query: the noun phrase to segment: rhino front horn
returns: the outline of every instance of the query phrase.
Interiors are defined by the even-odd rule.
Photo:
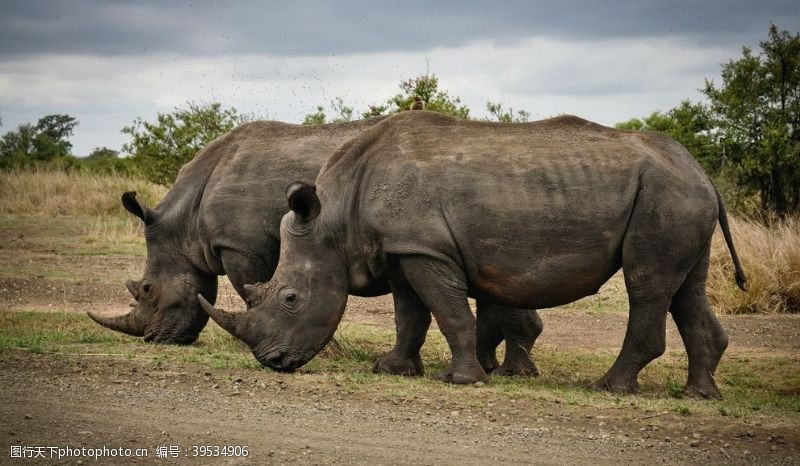
[[[91,311],[87,312],[88,316],[96,322],[104,327],[130,335],[139,337],[144,336],[144,326],[137,322],[136,309],[134,309],[126,314],[116,316],[106,317]]]
[[[198,294],[197,297],[200,304],[204,311],[221,327],[236,337],[242,339],[242,336],[238,333],[239,324],[245,317],[243,313],[228,312],[221,309],[214,308],[202,295]]]

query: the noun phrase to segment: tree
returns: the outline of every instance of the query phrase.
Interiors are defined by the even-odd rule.
[[[55,114],[40,118],[35,126],[28,123],[19,125],[16,131],[8,131],[0,141],[0,166],[5,168],[17,166],[24,166],[40,162],[45,162],[70,155],[72,146],[68,139],[72,134],[74,127],[78,125],[78,121],[69,115]]]
[[[317,111],[313,113],[305,115],[302,125],[313,125],[324,124],[326,121],[326,115],[323,106],[317,106]]]
[[[155,123],[147,122],[140,118],[135,119],[131,126],[123,128],[122,132],[131,136],[131,141],[123,145],[123,151],[132,156],[134,162],[148,180],[167,186],[173,183],[181,167],[195,156],[198,151],[211,141],[242,123],[244,119],[235,108],[223,109],[220,103],[200,104],[190,102],[183,108],[177,108],[170,114],[158,114]]]
[[[341,97],[337,97],[329,103],[332,110],[337,115],[331,122],[335,123],[352,121],[354,113],[353,108],[346,105]],[[304,125],[310,125],[323,124],[327,122],[327,116],[323,106],[317,106],[316,112],[306,115],[302,123]]]
[[[71,153],[72,146],[68,139],[72,134],[74,127],[78,125],[78,121],[72,116],[60,114],[48,115],[38,120],[36,127],[37,134],[33,144],[36,148],[35,155],[38,160],[47,160],[68,155]]]
[[[462,104],[460,97],[451,97],[447,91],[439,89],[438,76],[428,73],[412,79],[402,81],[400,85],[401,92],[387,100],[389,113],[396,113],[408,110],[413,102],[416,95],[424,102],[425,109],[464,119],[469,119],[469,108]]]
[[[706,81],[704,92],[711,104],[711,110],[718,126],[725,157],[731,162],[738,181],[759,191],[762,209],[773,211],[782,217],[789,213],[800,211],[800,35],[781,31],[772,23],[768,40],[760,43],[761,52],[756,56],[751,49],[744,47],[740,58],[722,65],[722,82],[719,87],[712,81]]]
[[[495,118],[497,122],[508,123],[513,123],[511,122],[520,123],[529,121],[530,113],[524,110],[519,110],[515,116],[513,108],[509,108],[509,110],[505,111],[501,103],[495,103],[488,101],[486,105],[486,109],[490,114],[490,116]]]

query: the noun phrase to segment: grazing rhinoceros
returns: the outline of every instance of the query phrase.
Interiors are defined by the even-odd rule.
[[[452,364],[440,377],[455,383],[471,383],[488,379],[476,356],[475,322],[466,299],[474,296],[480,306],[494,306],[500,314],[509,307],[544,308],[565,304],[596,292],[618,269],[623,268],[630,304],[629,321],[621,353],[612,367],[593,387],[630,393],[638,388],[637,375],[644,366],[665,351],[665,315],[670,310],[685,343],[689,360],[688,393],[719,397],[713,374],[729,339],[709,307],[705,289],[711,239],[719,220],[735,265],[737,283],[744,288],[745,278],[733,247],[724,206],[715,187],[686,150],[666,135],[610,129],[569,115],[527,124],[498,124],[456,120],[431,112],[407,112],[384,120],[341,147],[323,167],[314,186],[295,182],[286,190],[291,211],[282,218],[280,262],[270,282],[250,290],[250,309],[232,314],[200,302],[216,322],[249,344],[261,364],[290,372],[310,360],[332,336],[345,308],[349,289],[369,288],[375,281],[389,279],[394,293],[416,301],[432,312],[452,351]],[[424,323],[401,325],[400,331],[423,332]],[[416,334],[404,337],[420,345],[422,337]]]
[[[244,284],[268,281],[276,268],[279,250],[279,222],[286,210],[285,185],[295,179],[313,179],[330,154],[343,143],[382,119],[376,118],[357,122],[312,126],[302,126],[263,121],[243,125],[212,142],[181,170],[174,186],[155,210],[138,203],[133,192],[122,195],[123,207],[144,221],[147,246],[147,261],[143,279],[125,283],[136,302],[132,310],[124,315],[109,317],[89,312],[90,316],[103,326],[157,343],[189,344],[196,340],[209,318],[196,301],[198,293],[214,303],[217,291],[217,276],[227,274],[236,291],[244,298]],[[525,336],[513,331],[507,344],[514,349],[499,370],[514,374],[536,371],[527,353],[541,330],[541,321],[534,310],[514,317],[528,322],[531,329]],[[496,367],[495,349],[503,338],[501,326],[507,318],[497,315],[481,326],[481,358],[489,369]],[[421,371],[421,361],[414,370],[399,364],[403,359],[386,358],[379,369],[400,373]],[[360,290],[365,295],[385,294],[390,289],[385,281],[367,290]]]

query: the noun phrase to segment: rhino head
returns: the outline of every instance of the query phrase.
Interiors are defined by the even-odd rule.
[[[205,310],[215,322],[248,345],[256,358],[263,365],[276,370],[291,372],[312,359],[331,339],[343,314],[348,296],[348,279],[344,259],[333,240],[333,231],[320,217],[321,204],[314,187],[303,183],[294,183],[287,188],[287,197],[291,211],[282,218],[280,232],[281,240],[279,261],[276,271],[268,283],[244,286],[248,308],[246,312],[229,312],[215,308],[200,295],[198,299]]]
[[[105,316],[89,311],[88,315],[99,324],[113,330],[140,337],[149,342],[168,344],[192,344],[207,323],[208,316],[203,310],[196,296],[201,295],[214,302],[217,294],[217,280],[215,276],[202,272],[181,252],[181,235],[169,230],[168,226],[159,224],[157,213],[138,202],[133,192],[128,192],[121,196],[124,208],[142,220],[146,227],[147,261],[143,278],[137,281],[128,280],[125,285],[134,299],[129,312],[118,316]]]

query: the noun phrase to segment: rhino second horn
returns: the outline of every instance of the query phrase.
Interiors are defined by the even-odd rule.
[[[144,336],[144,328],[137,323],[136,314],[135,316],[136,309],[132,309],[131,311],[125,314],[116,316],[108,317],[103,316],[91,311],[87,312],[88,316],[96,322],[104,327],[130,335],[139,337]]]
[[[238,330],[238,325],[244,317],[243,313],[228,312],[221,309],[214,308],[202,295],[198,294],[197,297],[200,304],[204,311],[221,327],[236,337],[241,339]]]

